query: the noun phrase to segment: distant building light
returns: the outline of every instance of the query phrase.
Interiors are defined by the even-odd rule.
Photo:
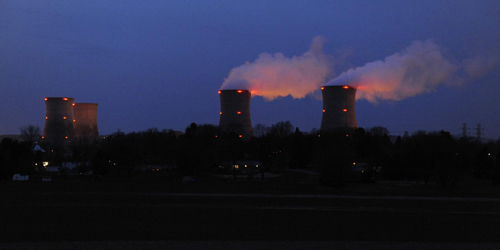
[[[324,90],[325,88],[326,87],[321,87],[321,90]]]
[[[347,86],[343,86],[344,89],[349,89],[349,86],[345,85]]]
[[[68,119],[66,118],[68,117],[63,117],[64,120]]]
[[[239,165],[234,165],[234,168],[237,169],[239,168]]]
[[[243,90],[237,90],[237,93],[243,93]]]
[[[65,136],[65,139],[68,139],[68,136]]]
[[[46,120],[48,120],[48,117],[46,117]]]
[[[68,101],[70,99],[66,98],[63,98],[64,101]]]
[[[47,98],[43,99],[46,101],[49,99]]]
[[[219,89],[218,94],[221,94],[221,91]]]
[[[239,135],[239,138],[242,138],[243,136],[244,135]]]
[[[220,112],[220,115],[222,115],[222,112]]]
[[[242,112],[241,111],[237,111],[237,113],[239,116]]]
[[[323,113],[327,112],[325,111],[327,110],[323,109]]]

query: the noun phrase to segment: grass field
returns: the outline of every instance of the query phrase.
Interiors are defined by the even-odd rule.
[[[280,246],[296,241],[295,249],[303,249],[315,244],[320,248],[359,246],[351,249],[366,249],[367,243],[371,246],[402,246],[406,249],[416,246],[438,247],[443,246],[455,246],[458,250],[465,246],[499,247],[500,209],[499,189],[483,183],[470,183],[453,190],[404,182],[382,182],[378,184],[350,184],[342,188],[328,188],[309,183],[292,183],[281,178],[262,180],[201,180],[193,183],[150,181],[102,181],[12,182],[0,182],[1,248],[19,247],[50,242],[52,248],[71,243],[85,244],[89,247],[96,242],[141,242],[158,243],[163,249],[174,242],[188,249],[195,246],[193,242],[213,242],[215,250],[235,243],[240,248],[245,246],[268,247],[273,244]],[[212,244],[202,244],[199,249],[205,249]]]

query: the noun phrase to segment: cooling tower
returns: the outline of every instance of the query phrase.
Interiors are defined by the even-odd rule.
[[[355,113],[355,99],[356,89],[349,86],[322,86],[323,108],[323,113],[321,127],[321,131],[332,131],[338,128],[353,128],[357,127],[357,123]]]
[[[45,124],[43,132],[42,139],[49,144],[54,147],[61,147],[65,146],[74,138],[73,121],[73,110],[74,98],[60,97],[52,97],[48,98],[45,98],[46,113],[46,117]]]
[[[250,111],[250,107],[251,93],[247,90],[220,90],[219,93],[220,97],[221,107],[219,127],[220,132],[225,133],[235,133],[244,138],[250,138],[253,134],[253,130],[251,122]]]
[[[87,139],[94,140],[98,139],[99,133],[98,134],[97,117],[97,112],[98,104],[94,103],[76,103],[73,107],[74,117],[74,131],[76,139],[81,139],[85,138]]]

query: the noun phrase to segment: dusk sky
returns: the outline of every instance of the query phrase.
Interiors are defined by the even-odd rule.
[[[0,134],[19,134],[19,126],[36,125],[43,129],[45,118],[44,97],[74,97],[76,102],[98,103],[98,125],[100,134],[109,134],[120,130],[125,132],[142,131],[150,128],[183,130],[191,123],[218,125],[220,106],[218,92],[222,85],[233,80],[247,85],[260,78],[259,86],[279,84],[280,90],[286,89],[285,94],[272,97],[253,96],[251,106],[252,123],[270,125],[280,121],[289,121],[304,132],[320,127],[322,112],[320,85],[338,82],[359,87],[356,108],[358,127],[384,126],[395,136],[420,130],[433,131],[445,130],[460,135],[463,122],[468,124],[470,136],[475,136],[477,123],[481,124],[485,138],[499,139],[500,133],[500,1],[421,1],[291,1],[114,1],[94,0],[70,1],[0,0]],[[275,82],[261,77],[265,71]],[[298,95],[287,88],[300,88]],[[271,66],[279,73],[269,73]]]

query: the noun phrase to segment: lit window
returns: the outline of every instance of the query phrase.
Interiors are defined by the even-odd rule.
[[[256,165],[257,169],[259,166],[260,165]]]
[[[234,168],[237,169],[239,168],[239,165],[234,165]]]

